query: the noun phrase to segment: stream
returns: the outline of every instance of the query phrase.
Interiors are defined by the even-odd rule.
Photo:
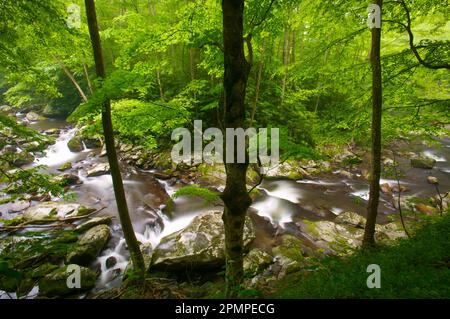
[[[314,220],[332,220],[342,212],[352,211],[365,216],[369,187],[368,183],[356,173],[354,178],[347,178],[335,172],[320,179],[310,179],[292,180],[285,178],[266,178],[258,187],[261,193],[252,205],[257,214],[269,222],[277,234],[290,231],[296,227],[295,222],[303,219]],[[116,211],[111,175],[103,175],[95,177],[87,177],[87,169],[100,163],[107,163],[107,158],[100,155],[101,149],[85,149],[77,153],[71,152],[66,143],[76,134],[77,130],[68,126],[64,121],[54,120],[43,120],[28,125],[40,131],[58,127],[62,131],[55,144],[49,147],[44,155],[36,159],[34,165],[45,165],[47,173],[58,173],[57,168],[67,162],[72,162],[72,168],[69,172],[77,175],[83,183],[70,188],[77,197],[76,202],[89,207],[99,208],[106,207],[100,214],[113,216],[112,237],[105,249],[95,262],[101,271],[96,290],[120,286],[122,273],[126,267],[129,259]],[[123,170],[124,185],[132,221],[138,241],[156,246],[162,238],[187,226],[195,216],[213,209],[221,211],[221,207],[205,207],[199,200],[183,197],[175,199],[173,213],[169,216],[164,213],[164,200],[167,196],[164,191],[169,195],[173,194],[179,186],[168,181],[155,178],[154,171],[129,169]],[[427,176],[432,175],[439,179],[441,192],[450,190],[450,138],[443,138],[431,147],[418,143],[412,151],[434,158],[437,162],[434,168],[430,170],[411,168],[408,159],[400,158],[399,162],[404,173],[400,183],[409,189],[404,195],[415,197],[427,197],[437,195],[434,186],[427,183]],[[386,195],[381,194],[379,223],[387,222],[387,216],[396,212]],[[117,261],[113,267],[107,268],[107,260],[113,257]],[[397,181],[390,179],[382,179],[381,184],[386,183],[396,185]],[[215,185],[219,189],[224,185]],[[264,230],[258,233],[264,236]]]

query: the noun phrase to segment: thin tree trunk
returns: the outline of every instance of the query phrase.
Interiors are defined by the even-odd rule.
[[[284,72],[282,83],[281,98],[281,104],[283,104],[286,89],[286,85],[288,73],[288,69],[290,52],[289,45],[290,41],[289,36],[289,27],[285,25],[284,36],[283,56],[283,60]]]
[[[89,77],[89,75],[88,68],[86,63],[83,63],[84,72],[85,76],[88,86],[90,94],[93,94],[93,89],[91,81]]]
[[[160,98],[163,100],[165,99],[164,94],[164,93],[161,81],[160,73],[160,69],[158,68],[157,67],[156,71],[158,87],[159,87]]]
[[[262,78],[263,68],[264,66],[263,61],[260,61],[258,65],[258,72],[255,90],[255,96],[252,109],[250,124],[250,127],[254,126],[253,125],[254,119],[256,112],[257,106],[259,99],[260,89]]]
[[[251,66],[245,58],[243,36],[243,26],[244,0],[222,0],[223,18],[224,62],[225,128],[243,128],[245,117],[245,98],[247,81]],[[248,166],[248,155],[244,164],[237,163],[237,155],[235,151],[234,156],[234,163],[225,163],[227,176],[225,189],[221,196],[225,205],[223,217],[225,232],[226,272],[226,297],[236,297],[238,288],[243,280],[243,230],[247,210],[252,203],[246,187],[246,174]]]
[[[381,28],[372,28],[372,39],[370,59],[372,66],[372,134],[371,169],[371,174],[370,189],[366,224],[363,241],[363,246],[375,246],[375,228],[378,209],[380,191],[381,159],[381,132],[382,110],[382,79],[380,55],[381,47]],[[376,0],[375,2],[381,9],[382,5],[382,0]]]
[[[77,90],[84,102],[87,102],[88,100],[86,95],[77,81],[72,73],[59,58],[60,57],[54,56],[54,58],[58,63],[64,72],[71,81],[74,86]]]
[[[105,144],[112,178],[114,191],[120,220],[125,240],[129,250],[134,267],[140,276],[144,276],[145,272],[145,266],[142,254],[134,232],[129,213],[124,189],[120,170],[115,147],[112,121],[111,116],[111,107],[109,99],[104,102],[102,110],[102,122],[104,133]],[[93,48],[97,77],[105,79],[106,75],[98,27],[94,0],[85,0],[86,11],[90,35]]]

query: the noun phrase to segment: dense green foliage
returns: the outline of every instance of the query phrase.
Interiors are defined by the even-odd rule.
[[[1,7],[6,19],[2,26],[6,33],[2,40],[2,82],[5,102],[24,109],[43,108],[49,116],[59,116],[70,113],[83,100],[67,74],[71,74],[88,99],[72,117],[73,121],[96,126],[98,132],[99,106],[106,96],[116,101],[115,124],[119,133],[127,140],[153,147],[165,147],[172,129],[180,125],[188,125],[195,119],[202,119],[209,126],[220,127],[222,110],[221,94],[223,65],[220,3],[215,0],[182,2],[176,1],[97,1],[98,12],[108,74],[102,89],[92,95],[93,62],[82,1],[75,1],[82,9],[82,23],[79,29],[66,27],[64,7],[73,1],[60,1],[36,7],[32,2],[16,7],[19,19],[9,18],[11,1]],[[339,1],[333,4],[320,1],[270,1],[246,2],[245,35],[252,35],[246,49],[252,65],[247,92],[247,124],[259,127],[279,127],[285,134],[281,146],[285,157],[315,157],[313,148],[318,145],[344,143],[354,140],[366,144],[370,126],[370,65],[367,58],[371,37],[365,23],[366,5],[356,1]],[[387,140],[411,130],[436,133],[447,120],[449,101],[449,76],[447,70],[430,70],[420,65],[410,49],[408,35],[402,26],[407,20],[400,4],[390,3],[385,6],[385,26],[383,30],[382,56],[384,89],[383,137]],[[449,20],[445,4],[422,0],[409,4],[415,41],[423,58],[432,64],[448,62]],[[150,137],[144,143],[143,138],[148,132]],[[31,18],[36,22],[24,26]]]

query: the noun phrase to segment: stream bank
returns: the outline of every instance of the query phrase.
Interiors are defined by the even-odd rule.
[[[324,255],[349,252],[359,246],[363,230],[368,191],[367,172],[367,153],[362,150],[353,150],[338,154],[328,161],[287,162],[271,169],[268,175],[257,188],[248,221],[248,240],[245,267],[249,277],[248,286],[264,289],[311,258],[319,258]],[[54,234],[48,242],[36,241],[40,246],[53,245],[57,238],[64,238],[60,251],[45,263],[37,262],[41,275],[36,282],[60,282],[62,265],[70,261],[82,264],[84,273],[91,279],[82,297],[91,296],[120,287],[128,263],[129,257],[117,217],[112,184],[103,150],[94,143],[81,143],[82,150],[70,151],[69,143],[77,135],[78,129],[68,127],[64,121],[38,120],[27,124],[47,135],[55,137],[56,141],[29,166],[46,165],[46,172],[61,175],[72,181],[67,190],[76,196],[76,204],[56,199],[44,202],[33,200],[23,204],[23,209],[2,205],[2,218],[9,219],[22,215],[32,220],[38,216],[42,219],[81,217],[72,221],[74,225]],[[154,167],[153,161],[139,167],[132,165],[141,159],[133,145],[118,144],[128,203],[134,228],[145,255],[153,277],[171,278],[171,289],[193,294],[191,283],[198,280],[204,283],[209,276],[216,277],[224,258],[222,248],[223,234],[220,216],[221,207],[217,202],[206,206],[200,198],[180,197],[168,206],[170,196],[183,186],[197,184],[219,191],[223,189],[224,176],[223,168],[207,166],[175,168]],[[449,173],[450,139],[436,139],[436,144],[430,146],[419,141],[404,144],[398,159],[403,175],[400,182],[404,209],[410,211],[407,224],[413,228],[419,214],[438,215],[437,201],[428,201],[436,196],[435,186],[427,181],[430,176],[437,178],[442,194],[450,189]],[[398,193],[397,180],[386,177],[381,182],[383,188],[378,223],[379,241],[392,240],[405,236],[399,224],[395,198]],[[43,285],[30,280],[23,289],[22,296],[37,297]],[[3,244],[8,240],[21,241],[35,238],[26,234],[40,229],[29,228],[2,239]],[[431,169],[411,167],[411,158],[424,158],[433,159]],[[209,269],[211,275],[188,278],[187,271]],[[81,246],[84,250],[77,257],[68,256]],[[393,160],[386,153],[383,161],[386,168]],[[257,180],[250,172],[250,179]],[[27,249],[24,243],[19,249]]]

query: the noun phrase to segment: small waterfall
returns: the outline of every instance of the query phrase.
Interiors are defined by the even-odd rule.
[[[50,167],[56,167],[65,163],[73,160],[77,157],[77,153],[74,153],[70,151],[67,145],[68,141],[74,137],[78,129],[74,128],[62,133],[56,141],[56,143],[49,147],[44,157],[38,158],[34,161],[38,165],[44,165]]]

